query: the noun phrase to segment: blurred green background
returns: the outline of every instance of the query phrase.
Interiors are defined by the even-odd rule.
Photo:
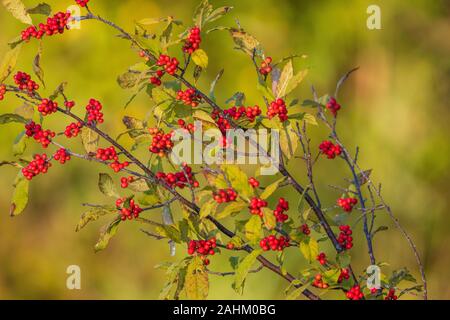
[[[267,53],[276,60],[294,53],[306,54],[308,58],[301,64],[310,68],[308,78],[294,93],[301,99],[310,98],[310,85],[314,84],[320,93],[332,92],[339,77],[354,66],[361,68],[342,88],[340,99],[344,109],[340,116],[339,131],[350,147],[361,146],[360,163],[364,168],[374,168],[373,177],[382,183],[385,197],[404,226],[410,233],[423,257],[429,283],[430,298],[450,298],[450,254],[450,192],[449,103],[450,41],[449,2],[445,0],[384,1],[364,0],[338,1],[212,0],[215,5],[231,5],[235,7],[229,16],[217,21],[217,25],[234,25],[237,17],[242,26],[260,40]],[[13,180],[17,172],[8,166],[0,168],[0,298],[156,299],[164,279],[164,271],[153,268],[162,261],[173,261],[184,256],[185,248],[178,247],[177,257],[170,258],[167,243],[152,240],[139,231],[140,226],[130,223],[123,224],[107,250],[97,254],[92,249],[102,222],[96,222],[78,233],[73,231],[82,211],[81,202],[107,202],[97,189],[97,172],[104,169],[75,160],[63,167],[55,165],[47,176],[38,178],[32,183],[30,203],[24,214],[13,219],[8,216]],[[116,76],[139,61],[134,51],[110,29],[96,22],[82,22],[82,29],[44,40],[43,65],[48,95],[61,81],[68,81],[67,94],[78,102],[80,109],[91,96],[101,100],[105,106],[106,130],[115,134],[123,129],[120,120],[123,114],[144,117],[151,105],[149,98],[142,94],[126,111],[122,107],[131,94],[117,87]],[[218,100],[222,102],[236,91],[246,91],[248,104],[261,102],[254,87],[248,85],[255,83],[254,70],[247,56],[234,50],[231,38],[224,32],[215,32],[206,37],[203,46],[210,58],[210,66],[201,84],[206,89],[219,70],[224,67],[225,73],[217,88]],[[172,15],[189,25],[197,0],[109,0],[91,0],[91,10],[116,22],[131,32],[134,20]],[[405,240],[382,213],[378,221],[391,227],[375,237],[375,252],[378,260],[389,262],[388,270],[406,266],[419,278],[414,258]],[[244,299],[282,299],[286,282],[266,270],[248,278]],[[342,164],[321,161],[316,170],[319,192],[325,204],[332,205],[337,193],[326,185],[341,183],[348,173]],[[8,51],[7,42],[17,36],[24,27],[0,6],[0,57]],[[12,159],[11,144],[22,128],[17,124],[0,127],[0,160]],[[241,299],[231,288],[229,278],[212,279],[210,298]],[[82,290],[66,290],[66,267],[72,264],[80,265],[82,273]],[[352,251],[356,272],[362,272],[368,264],[365,243],[357,231],[357,244]],[[366,9],[371,3],[381,6],[382,30],[368,30]],[[22,49],[18,69],[32,72],[31,62],[37,51],[38,43],[33,41]],[[11,112],[22,103],[9,95],[0,105],[2,113]],[[292,271],[300,270],[304,258],[293,252],[287,264]],[[210,269],[226,271],[227,257],[214,257]],[[55,11],[64,10],[75,1],[48,1]],[[314,144],[326,137],[325,129],[314,129]],[[295,175],[305,182],[304,170],[297,166]],[[42,1],[23,1],[30,7]],[[62,130],[63,125],[54,118],[53,124]],[[287,197],[294,202],[299,196],[293,193]],[[332,250],[324,245],[323,249],[331,254]],[[37,146],[30,143],[30,151]]]

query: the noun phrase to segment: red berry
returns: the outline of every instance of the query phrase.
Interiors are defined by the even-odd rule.
[[[397,294],[396,296],[395,294],[395,290],[394,288],[390,288],[386,297],[385,296],[385,300],[397,300],[398,298]]]
[[[316,257],[317,262],[318,260],[321,265],[326,265],[327,261],[326,254],[322,252]]]
[[[81,122],[76,122],[78,123],[72,123],[67,126],[64,133],[67,138],[70,138],[78,136],[79,132],[80,132],[83,125]]]
[[[191,54],[198,49],[199,49],[201,41],[200,30],[200,28],[196,26],[190,29],[188,36],[183,47],[183,51],[189,54]]]
[[[196,107],[201,101],[201,96],[194,89],[190,88],[189,88],[184,91],[181,90],[177,92],[177,99],[182,101],[184,104],[192,107]]]
[[[315,287],[322,289],[327,289],[329,286],[323,279],[321,274],[317,274],[314,279],[312,285]]]
[[[272,65],[271,67],[272,59],[271,57],[266,57],[262,63],[261,64],[260,69],[259,67],[259,72],[263,75],[268,75],[272,70]]]
[[[156,64],[158,65],[156,66],[164,67],[165,72],[166,72],[171,75],[173,75],[176,73],[179,63],[177,59],[175,58],[170,58],[169,56],[161,54]]]
[[[62,164],[64,164],[71,159],[70,154],[63,148],[59,148],[55,154],[54,154],[53,158],[58,161]]]
[[[134,218],[138,218],[140,213],[143,211],[135,202],[133,199],[126,201],[126,198],[116,199],[116,206],[119,211],[120,211],[122,221],[127,219],[130,220]]]
[[[47,148],[50,143],[52,138],[55,137],[55,133],[50,130],[43,130],[41,126],[42,125],[37,124],[33,121],[32,121],[24,126],[26,130],[25,133],[28,137],[32,137],[41,144],[43,148]]]
[[[36,176],[41,173],[45,174],[48,170],[48,169],[51,165],[51,164],[48,159],[46,154],[41,154],[43,155],[36,154],[33,159],[27,166],[22,169],[22,173],[27,180],[31,180],[34,176]]]
[[[340,110],[341,106],[337,102],[335,99],[336,98],[331,97],[326,105],[326,107],[335,117],[337,116],[337,112]]]
[[[284,100],[279,98],[275,101],[272,102],[269,106],[267,113],[268,118],[271,119],[276,116],[278,115],[279,118],[281,122],[287,121],[288,119],[288,112]]]
[[[359,285],[355,285],[348,291],[347,291],[346,295],[348,299],[353,300],[359,300],[363,299],[364,296]]]
[[[214,237],[207,240],[190,240],[188,243],[188,255],[192,255],[196,254],[201,256],[205,265],[209,265],[209,259],[205,258],[209,255],[213,255],[216,253],[215,248],[217,247],[216,240]]]
[[[311,232],[307,224],[303,224],[300,228],[301,228],[302,233],[306,235],[310,235],[310,231]]]
[[[343,225],[339,227],[340,231],[340,233],[338,237],[338,241],[344,250],[348,250],[352,248],[353,246],[353,242],[352,244],[353,239],[351,235],[352,235],[352,231],[349,225]]]
[[[342,149],[338,144],[334,145],[331,141],[325,140],[319,146],[320,152],[323,154],[327,155],[328,159],[333,159],[337,156],[338,156],[342,153]]]
[[[39,85],[30,78],[32,77],[28,74],[20,71],[14,75],[14,80],[20,90],[25,91],[25,90],[29,92],[30,93],[34,91],[39,89]]]
[[[281,251],[285,248],[290,246],[289,241],[289,239],[282,236],[278,237],[280,238],[276,238],[276,236],[272,235],[269,236],[264,238],[259,243],[261,248],[265,251],[270,251],[268,250],[277,251]]]
[[[274,210],[274,214],[276,218],[277,222],[281,222],[282,223],[286,221],[289,217],[284,212],[288,210],[289,210],[289,203],[284,198],[280,198],[277,205],[276,209]]]
[[[89,103],[86,107],[87,117],[87,121],[89,124],[100,123],[104,123],[103,114],[101,111],[103,109],[102,104],[98,101],[94,99],[89,99]]]
[[[249,209],[251,214],[258,215],[261,217],[263,216],[262,208],[267,207],[268,204],[267,201],[261,199],[257,197],[253,197],[250,201]]]
[[[68,23],[71,15],[69,12],[63,13],[65,12],[59,12],[51,17],[47,18],[46,24],[40,23],[38,27],[34,26],[30,26],[21,33],[22,40],[27,41],[31,38],[41,39],[44,35],[49,36],[60,34],[64,33],[65,29],[69,29]]]
[[[182,189],[187,186],[191,186],[194,188],[200,187],[198,181],[196,181],[192,172],[192,168],[185,164],[182,170],[178,172],[172,173],[157,172],[156,177],[160,180],[164,181],[170,188],[178,187]]]
[[[337,201],[337,205],[342,208],[345,212],[351,212],[353,208],[357,203],[358,202],[356,198],[351,198],[339,198]]]
[[[150,128],[149,133],[153,136],[151,146],[150,144],[149,151],[162,157],[171,150],[174,145],[174,144],[171,139],[172,139],[173,132],[172,131],[166,134],[165,135],[164,131],[156,128]]]
[[[86,7],[89,1],[90,0],[76,0],[76,3],[81,7]]]
[[[4,99],[4,96],[6,92],[6,86],[4,85],[0,85],[0,101]]]
[[[254,188],[258,188],[260,184],[259,181],[257,181],[254,177],[250,177],[248,181],[250,185]]]
[[[236,200],[238,195],[234,189],[230,188],[226,189],[220,189],[213,193],[213,197],[217,203],[224,203],[231,202]]]

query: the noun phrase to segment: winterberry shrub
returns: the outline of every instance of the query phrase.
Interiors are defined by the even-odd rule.
[[[99,173],[98,184],[100,192],[111,199],[89,205],[77,226],[77,231],[97,219],[109,219],[95,247],[96,251],[105,249],[118,231],[118,225],[126,223],[144,224],[146,234],[155,240],[167,240],[172,255],[176,249],[185,256],[181,261],[164,264],[170,274],[161,295],[162,299],[207,298],[210,279],[217,275],[231,275],[233,288],[241,294],[252,273],[263,272],[289,282],[286,292],[290,298],[304,297],[315,300],[322,299],[330,288],[343,299],[396,299],[407,293],[422,291],[426,284],[420,257],[410,237],[401,228],[417,258],[424,286],[407,287],[404,280],[416,281],[405,267],[388,274],[373,245],[375,234],[387,228],[377,225],[376,213],[384,209],[400,228],[372,175],[372,170],[362,169],[356,153],[346,147],[338,134],[338,112],[351,112],[350,105],[342,109],[337,97],[340,87],[355,69],[343,76],[332,96],[313,91],[310,98],[300,102],[294,95],[309,70],[296,71],[298,56],[281,57],[277,64],[265,52],[261,43],[240,26],[217,26],[215,22],[231,11],[231,7],[214,8],[207,0],[202,0],[194,16],[194,24],[185,26],[173,17],[137,21],[133,33],[95,13],[96,1],[75,0],[83,12],[81,17],[72,17],[69,13],[58,12],[37,25],[30,24],[11,45],[11,49],[0,70],[0,96],[2,111],[18,100],[37,111],[28,116],[12,113],[0,114],[0,124],[19,123],[22,131],[17,139],[29,138],[29,148],[15,148],[16,159],[0,163],[19,168],[11,208],[12,217],[22,213],[27,204],[30,179],[37,185],[55,161],[61,164],[76,160],[94,162],[112,169],[112,173]],[[65,81],[50,93],[36,82],[44,78],[39,58],[34,60],[35,77],[23,71],[13,72],[18,67],[17,58],[20,50],[32,50],[30,43],[40,41],[43,47],[50,41],[64,41],[72,20],[81,22],[86,29],[95,21],[112,28],[111,36],[119,35],[136,54],[127,72],[97,81],[115,81],[133,96],[126,105],[131,107],[134,97],[139,94],[148,95],[154,104],[146,112],[150,117],[142,119],[123,116],[124,132],[110,132],[104,121],[115,118],[96,97],[84,102],[76,97],[68,100]],[[177,130],[194,137],[207,128],[218,129],[218,143],[208,154],[238,154],[237,141],[228,137],[230,130],[248,133],[255,129],[271,129],[279,134],[278,144],[271,144],[270,152],[280,151],[277,157],[267,156],[269,148],[248,134],[243,139],[276,164],[277,169],[270,177],[263,173],[268,165],[260,163],[244,166],[227,162],[207,163],[176,161]],[[203,40],[226,35],[217,30],[227,31],[239,53],[246,56],[253,67],[258,96],[247,105],[245,92],[253,88],[236,88],[237,93],[225,101],[214,94],[220,90],[222,70],[206,88],[197,84],[210,63]],[[331,186],[332,201],[320,197],[328,184],[316,184],[314,177],[317,163],[324,162],[320,154],[335,161],[325,163],[334,171],[345,167],[340,184]],[[351,266],[352,256],[368,253],[368,264],[379,267],[383,274],[379,288],[370,287],[366,270],[356,270]],[[213,255],[230,255],[231,272],[217,272]],[[16,18],[32,21],[31,15],[40,11],[6,5]],[[283,263],[286,256],[302,260],[302,267],[291,270]],[[308,133],[312,126],[329,137],[323,141],[312,139]],[[49,155],[30,152],[31,147],[53,149]],[[121,136],[126,136],[134,142],[130,149],[122,144]],[[47,118],[58,118],[58,124],[49,128]],[[149,212],[162,211],[161,221]],[[296,199],[289,196],[288,190],[296,193]],[[164,24],[162,32],[153,25]],[[62,73],[50,68],[47,72]],[[86,105],[84,110],[77,105]]]

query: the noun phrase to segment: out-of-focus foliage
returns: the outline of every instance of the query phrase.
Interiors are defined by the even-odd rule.
[[[340,131],[343,139],[361,146],[360,164],[374,169],[372,175],[383,182],[383,190],[394,211],[412,235],[422,253],[428,277],[431,298],[450,298],[450,287],[447,282],[450,259],[448,255],[450,235],[449,201],[450,155],[448,121],[449,72],[450,30],[448,1],[403,0],[381,2],[382,30],[369,31],[366,27],[366,7],[374,1],[276,1],[272,0],[252,1],[211,1],[218,5],[232,5],[235,9],[220,24],[233,25],[235,19],[258,39],[275,61],[292,53],[308,55],[301,63],[310,68],[308,77],[295,92],[301,100],[311,97],[309,86],[313,84],[321,92],[332,92],[339,77],[354,66],[361,67],[343,88],[339,97],[344,109],[340,114]],[[94,226],[77,233],[74,229],[84,209],[78,204],[99,198],[96,174],[102,167],[74,160],[63,168],[56,166],[48,176],[31,185],[32,201],[23,215],[9,218],[9,209],[14,171],[1,168],[0,224],[0,298],[156,298],[163,286],[165,270],[153,268],[163,260],[178,261],[186,254],[185,248],[178,247],[176,257],[170,257],[168,243],[154,241],[139,231],[137,226],[124,224],[106,251],[95,254],[92,248],[99,234]],[[62,81],[68,81],[66,92],[83,106],[90,97],[100,99],[105,107],[106,129],[118,133],[123,115],[144,118],[151,103],[145,94],[136,98],[124,112],[123,107],[130,95],[118,86],[115,78],[140,58],[108,28],[93,21],[81,23],[81,29],[69,32],[61,39],[46,39],[41,59],[47,93],[51,94]],[[247,102],[258,98],[258,90],[247,84],[256,82],[253,66],[248,56],[233,50],[234,44],[225,31],[215,31],[206,37],[202,46],[208,52],[209,60],[206,76],[198,83],[206,90],[221,69],[225,71],[215,90],[216,100],[221,103],[237,91],[246,89]],[[189,21],[197,1],[134,0],[122,1],[92,0],[92,9],[132,31],[135,22],[145,18],[173,15],[177,19]],[[386,217],[379,215],[390,228],[375,238],[375,251],[379,259],[390,262],[393,267],[406,265],[418,277],[414,259],[405,242]],[[286,282],[263,271],[248,278],[243,298],[282,298]],[[323,161],[316,170],[320,196],[330,204],[335,200],[336,192],[326,186],[341,180],[346,167]],[[8,51],[6,43],[16,37],[24,26],[0,6],[0,56]],[[230,280],[218,277],[211,285],[209,298],[239,298],[229,284]],[[66,290],[66,267],[72,264],[80,265],[82,274],[82,290]],[[19,68],[31,73],[33,60],[38,50],[38,42],[33,42],[22,49]],[[13,124],[0,128],[0,143],[8,147],[21,131],[20,126]],[[11,112],[22,105],[19,100],[8,99],[0,103],[2,113]],[[353,254],[353,263],[358,273],[368,266],[367,256]],[[228,255],[213,259],[211,270],[226,271]],[[299,254],[284,263],[291,270],[301,270],[303,258]],[[54,9],[63,10],[75,1],[48,1]],[[0,159],[7,159],[14,151],[1,147]],[[365,252],[365,244],[362,240],[355,244],[354,252]],[[318,144],[324,137],[318,128],[312,142]],[[303,169],[295,171],[295,176],[305,183],[305,173]],[[299,196],[293,193],[285,196],[294,203]],[[37,1],[24,1],[29,8]],[[262,279],[266,290],[259,290]],[[355,238],[363,239],[358,231]]]

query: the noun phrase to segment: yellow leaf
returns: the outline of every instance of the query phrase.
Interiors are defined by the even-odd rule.
[[[274,215],[272,210],[268,208],[262,208],[263,214],[263,219],[265,226],[268,230],[272,230],[276,225],[276,220],[275,215]]]
[[[310,238],[300,243],[300,250],[305,258],[306,258],[310,263],[315,260],[319,252],[319,247],[317,242],[314,238],[310,237]]]
[[[19,0],[2,0],[2,3],[9,12],[17,19],[22,22],[26,24],[32,24],[32,19],[30,15],[27,12],[25,5]]]
[[[252,243],[256,243],[257,242],[261,239],[263,235],[261,218],[257,215],[253,215],[250,219],[245,225],[245,235],[248,240]]]
[[[212,215],[216,212],[218,205],[218,203],[213,199],[211,199],[205,203],[201,206],[200,212],[199,214],[200,218],[205,218],[210,215]]]
[[[191,57],[195,64],[204,69],[206,69],[208,65],[208,56],[205,51],[201,49],[198,49],[192,53]]]
[[[277,85],[276,92],[277,99],[278,98],[283,97],[287,94],[286,93],[289,83],[291,80],[293,76],[293,69],[292,60],[289,60],[284,67]]]
[[[270,185],[266,187],[264,191],[260,196],[261,199],[266,199],[270,197],[278,188],[281,182],[284,181],[284,178],[282,178],[278,180]]]
[[[12,72],[17,62],[18,57],[22,46],[21,45],[17,45],[16,47],[8,51],[5,55],[0,65],[0,83],[2,83]]]
[[[184,290],[186,294],[187,299],[194,300],[204,300],[208,296],[209,288],[209,283],[208,274],[205,269],[203,262],[200,257],[194,257],[189,264],[187,268],[184,285]]]

